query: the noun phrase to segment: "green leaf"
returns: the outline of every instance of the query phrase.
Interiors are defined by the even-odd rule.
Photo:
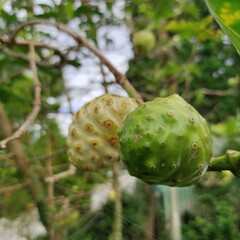
[[[211,13],[225,33],[226,33],[232,42],[236,49],[239,54],[240,54],[240,1],[238,0],[205,0],[206,3]]]
[[[191,21],[183,19],[178,20],[176,19],[170,20],[166,25],[165,30],[170,32],[177,33],[183,38],[188,39],[193,36],[195,36],[202,40],[209,39],[214,39],[212,38],[218,39],[219,35],[215,30],[210,28],[209,25],[213,22],[213,18],[212,16],[208,16],[199,21]]]

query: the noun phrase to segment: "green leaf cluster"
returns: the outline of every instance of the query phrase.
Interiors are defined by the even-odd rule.
[[[214,239],[218,240],[233,239],[239,239],[240,233],[238,229],[239,223],[239,219],[238,214],[239,210],[238,199],[238,194],[239,185],[239,181],[233,181],[223,186],[213,186],[205,187],[207,186],[198,187],[197,193],[199,197],[198,207],[196,210],[195,214],[189,213],[185,213],[184,217],[183,228],[183,239],[189,240],[192,239],[200,240]]]
[[[177,92],[190,102],[210,121],[215,122],[224,121],[226,117],[230,115],[234,116],[238,108],[239,110],[240,94],[239,95],[240,86],[238,80],[234,86],[230,84],[230,79],[238,79],[238,66],[240,62],[239,57],[235,50],[230,43],[224,40],[224,35],[213,18],[209,13],[206,5],[198,1],[187,1],[174,1],[169,10],[171,15],[163,15],[159,14],[157,18],[142,13],[140,6],[136,4],[132,6],[134,8],[132,18],[133,33],[143,29],[151,29],[156,38],[156,44],[150,55],[140,55],[135,52],[135,56],[130,60],[127,75],[130,80],[146,100],[151,100],[156,97],[163,97]],[[155,9],[154,4],[147,1],[141,1],[142,6],[144,4],[150,8]],[[157,22],[153,28],[152,22]]]

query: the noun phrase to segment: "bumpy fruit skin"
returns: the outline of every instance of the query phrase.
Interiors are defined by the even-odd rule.
[[[150,184],[157,184],[173,186],[185,186],[190,185],[198,180],[205,172],[212,154],[212,138],[206,121],[194,108],[178,95],[175,94],[165,98],[157,98],[152,101],[141,104],[131,113],[126,118],[119,132],[119,139],[120,143],[119,147],[120,155],[130,174]]]
[[[85,105],[74,115],[73,120],[69,128],[68,138],[67,140],[69,161],[79,169],[89,171],[93,171],[110,166],[115,161],[119,160],[119,155],[118,148],[119,142],[117,134],[124,119],[126,118],[127,114],[134,110],[139,105],[135,99],[109,94],[105,94],[91,101]]]
[[[139,54],[146,55],[150,53],[154,47],[156,42],[154,34],[149,30],[145,29],[138,32],[134,33],[133,38],[133,43],[135,51]]]

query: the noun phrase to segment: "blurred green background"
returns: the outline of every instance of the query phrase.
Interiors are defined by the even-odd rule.
[[[0,102],[14,130],[18,128],[31,110],[34,96],[32,77],[27,57],[29,51],[27,42],[32,41],[43,46],[36,47],[38,75],[42,86],[42,107],[37,119],[27,132],[21,137],[21,146],[24,152],[27,165],[35,177],[35,186],[42,193],[34,200],[23,170],[14,159],[14,153],[8,149],[0,150],[0,227],[4,219],[9,219],[8,226],[2,224],[0,231],[16,232],[17,239],[50,239],[91,240],[111,239],[115,196],[113,191],[107,187],[111,182],[112,169],[89,173],[78,171],[51,184],[43,179],[69,170],[69,165],[66,152],[66,130],[71,120],[72,113],[89,100],[105,92],[117,93],[121,95],[126,95],[125,91],[115,84],[113,77],[108,71],[88,50],[77,44],[67,35],[45,25],[27,27],[20,31],[14,41],[10,37],[15,29],[27,20],[37,19],[61,22],[71,29],[85,36],[103,52],[128,78],[141,95],[145,101],[178,93],[196,108],[208,120],[214,141],[213,151],[215,156],[224,154],[227,149],[240,150],[240,78],[239,71],[240,59],[238,53],[209,12],[204,1],[190,0],[161,0],[157,1],[143,0],[70,1],[64,0],[55,1],[25,0],[1,0],[0,6]],[[162,186],[148,186],[139,180],[135,180],[123,188],[123,240],[143,239],[184,240],[240,240],[240,180],[227,171],[220,173],[211,172],[206,174],[199,183],[191,187],[176,189],[173,196],[170,188]],[[52,215],[48,220],[53,226],[46,231],[57,233],[47,236],[45,227],[37,234],[31,234],[38,229],[33,227],[28,231],[17,229],[11,224],[18,219],[24,224],[40,202],[51,207]],[[100,185],[104,193],[98,198],[99,208],[93,206],[93,197]],[[129,181],[129,176],[121,164],[121,183]],[[33,214],[32,220],[44,225],[44,218]],[[173,220],[174,216],[179,220],[177,229]],[[0,138],[5,138],[0,130]]]

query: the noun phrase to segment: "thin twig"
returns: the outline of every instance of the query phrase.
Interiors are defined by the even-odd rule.
[[[70,165],[68,170],[57,174],[50,177],[46,177],[45,180],[47,182],[55,182],[62,179],[67,177],[70,176],[74,175],[76,171],[76,167],[72,165]]]
[[[49,182],[46,184],[47,200],[49,205],[52,211],[56,212],[56,206],[54,200],[54,191],[55,185],[54,187],[54,182]],[[47,177],[51,177],[54,175],[53,172],[52,164],[53,166],[54,157],[51,157],[50,159],[49,157],[45,163],[45,169],[47,176]],[[46,138],[48,139],[47,142],[46,147],[51,153],[53,148],[52,143],[52,135],[51,130],[47,132],[48,137]]]
[[[226,96],[231,94],[234,92],[231,90],[220,90],[210,89],[204,88],[200,88],[200,90],[201,90],[203,94],[208,95],[224,96]]]
[[[61,74],[61,80],[63,92],[65,95],[67,100],[69,111],[71,114],[72,115],[74,114],[73,109],[71,104],[71,100],[68,89],[67,88],[65,82],[63,70],[63,65],[60,70]]]
[[[11,193],[9,192],[15,191],[21,189],[27,185],[26,183],[22,183],[18,184],[7,186],[3,188],[0,189],[0,194]]]
[[[74,38],[77,43],[82,45],[91,51],[94,55],[98,57],[103,64],[107,66],[110,71],[114,76],[116,80],[116,82],[120,85],[128,92],[129,96],[133,97],[137,99],[141,102],[142,98],[131,84],[126,77],[126,76],[119,72],[113,64],[93,45],[89,42],[89,40],[75,32],[66,27],[62,24],[58,22],[51,22],[51,21],[36,19],[38,20],[34,20],[28,21],[19,26],[13,33],[10,39],[10,41],[14,41],[15,38],[19,31],[21,31],[24,27],[34,25],[41,24],[55,27],[59,30],[66,33],[72,37],[73,38]]]
[[[233,94],[235,90],[231,89],[224,90],[214,89],[201,88],[199,89],[195,89],[197,90],[193,91],[185,96],[186,99],[190,99],[196,95],[196,91],[197,92],[201,91],[200,92],[205,95],[216,96],[227,96]]]
[[[32,123],[33,123],[37,116],[41,108],[41,84],[38,77],[37,69],[35,59],[35,49],[33,44],[30,44],[29,46],[30,52],[29,54],[30,66],[32,70],[33,74],[34,90],[35,94],[32,111],[30,113],[26,119],[19,128],[13,135],[1,141],[0,142],[0,148],[5,148],[8,142],[21,137],[22,135]]]
[[[122,232],[122,196],[120,183],[119,176],[119,162],[115,162],[112,166],[113,176],[113,188],[116,196],[115,201],[115,212],[113,230],[113,240],[121,240],[123,239]]]
[[[4,52],[8,55],[15,58],[21,58],[21,59],[29,62],[30,61],[28,56],[26,54],[13,51],[10,49],[6,47],[5,47],[1,50]],[[36,64],[43,67],[57,67],[61,64],[59,62],[55,63],[52,64],[48,62],[35,59]]]
[[[13,51],[6,47],[1,50],[8,55],[13,57],[16,58],[20,58],[26,61],[29,61],[29,57],[24,53],[21,53]]]
[[[37,41],[31,41],[15,39],[11,38],[12,39],[0,38],[0,42],[2,43],[2,47],[0,47],[4,49],[7,46],[17,45],[20,46],[24,46],[28,47],[31,43],[32,44],[36,47],[34,48],[44,48],[54,52],[54,53],[60,57],[62,63],[66,58],[65,54],[61,52],[58,48],[50,45],[49,44]]]
[[[106,77],[106,73],[104,72],[104,68],[102,62],[99,63],[100,67],[101,74],[103,79],[102,80],[102,85],[104,89],[104,92],[107,93],[108,93],[108,89],[107,85],[108,83]]]

